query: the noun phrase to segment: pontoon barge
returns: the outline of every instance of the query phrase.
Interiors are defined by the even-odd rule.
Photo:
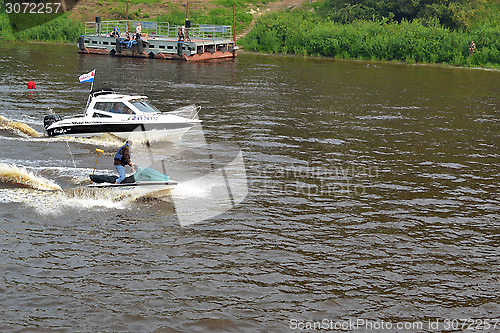
[[[85,26],[85,34],[80,36],[77,45],[80,53],[89,54],[101,54],[117,56],[150,58],[193,61],[228,58],[236,58],[236,47],[232,26],[204,25],[200,24],[183,27],[183,39],[179,38],[179,26],[172,26],[165,22],[129,21],[121,20],[117,21],[87,22]],[[126,32],[129,31],[130,35],[134,35],[138,22],[142,26],[141,39],[130,43],[126,38]],[[120,37],[115,37],[112,32],[115,26],[120,29]]]

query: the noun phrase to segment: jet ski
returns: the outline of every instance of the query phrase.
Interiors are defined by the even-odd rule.
[[[175,142],[179,141],[183,134],[196,124],[202,122],[197,118],[200,108],[193,105],[180,110],[162,113],[149,102],[147,96],[117,94],[107,87],[102,89],[94,90],[90,93],[88,105],[83,116],[68,118],[63,118],[58,115],[47,115],[44,119],[44,128],[49,136],[62,136],[87,137],[100,136],[105,133],[110,133],[123,139],[144,139],[144,132],[151,138],[159,137],[166,141]],[[188,116],[181,116],[181,113]]]
[[[136,173],[127,177],[119,184],[115,184],[118,177],[113,175],[103,175],[93,174],[89,176],[93,183],[87,186],[91,188],[114,188],[127,187],[158,186],[165,186],[168,188],[173,188],[178,183],[166,175],[152,168],[148,167],[146,168],[138,167]]]

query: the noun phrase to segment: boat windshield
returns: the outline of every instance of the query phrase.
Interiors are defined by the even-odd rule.
[[[157,108],[152,105],[151,105],[144,99],[133,99],[135,100],[130,100],[130,103],[142,112],[149,113],[155,113],[160,112]]]

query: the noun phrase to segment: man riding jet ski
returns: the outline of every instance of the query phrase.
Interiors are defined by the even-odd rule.
[[[144,168],[138,167],[130,161],[131,156],[130,149],[131,151],[132,141],[128,140],[124,145],[120,147],[114,157],[114,165],[120,176],[90,174],[90,179],[94,184],[89,185],[89,187],[108,187],[131,186],[160,185],[165,185],[172,186],[178,184],[166,175],[150,167]],[[136,167],[137,171],[133,175],[126,177],[125,170],[126,165],[130,165],[132,173]]]
[[[134,174],[124,178],[120,183],[117,183],[118,176],[113,175],[93,174],[89,176],[93,184],[88,185],[88,187],[98,187],[103,188],[124,187],[133,186],[164,185],[171,188],[178,183],[166,175],[150,167],[144,168],[139,166]]]

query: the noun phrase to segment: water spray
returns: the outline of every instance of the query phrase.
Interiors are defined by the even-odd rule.
[[[75,169],[77,168],[76,165],[72,152],[70,147],[69,142],[70,141],[66,140],[67,145],[72,159],[73,165]]]

